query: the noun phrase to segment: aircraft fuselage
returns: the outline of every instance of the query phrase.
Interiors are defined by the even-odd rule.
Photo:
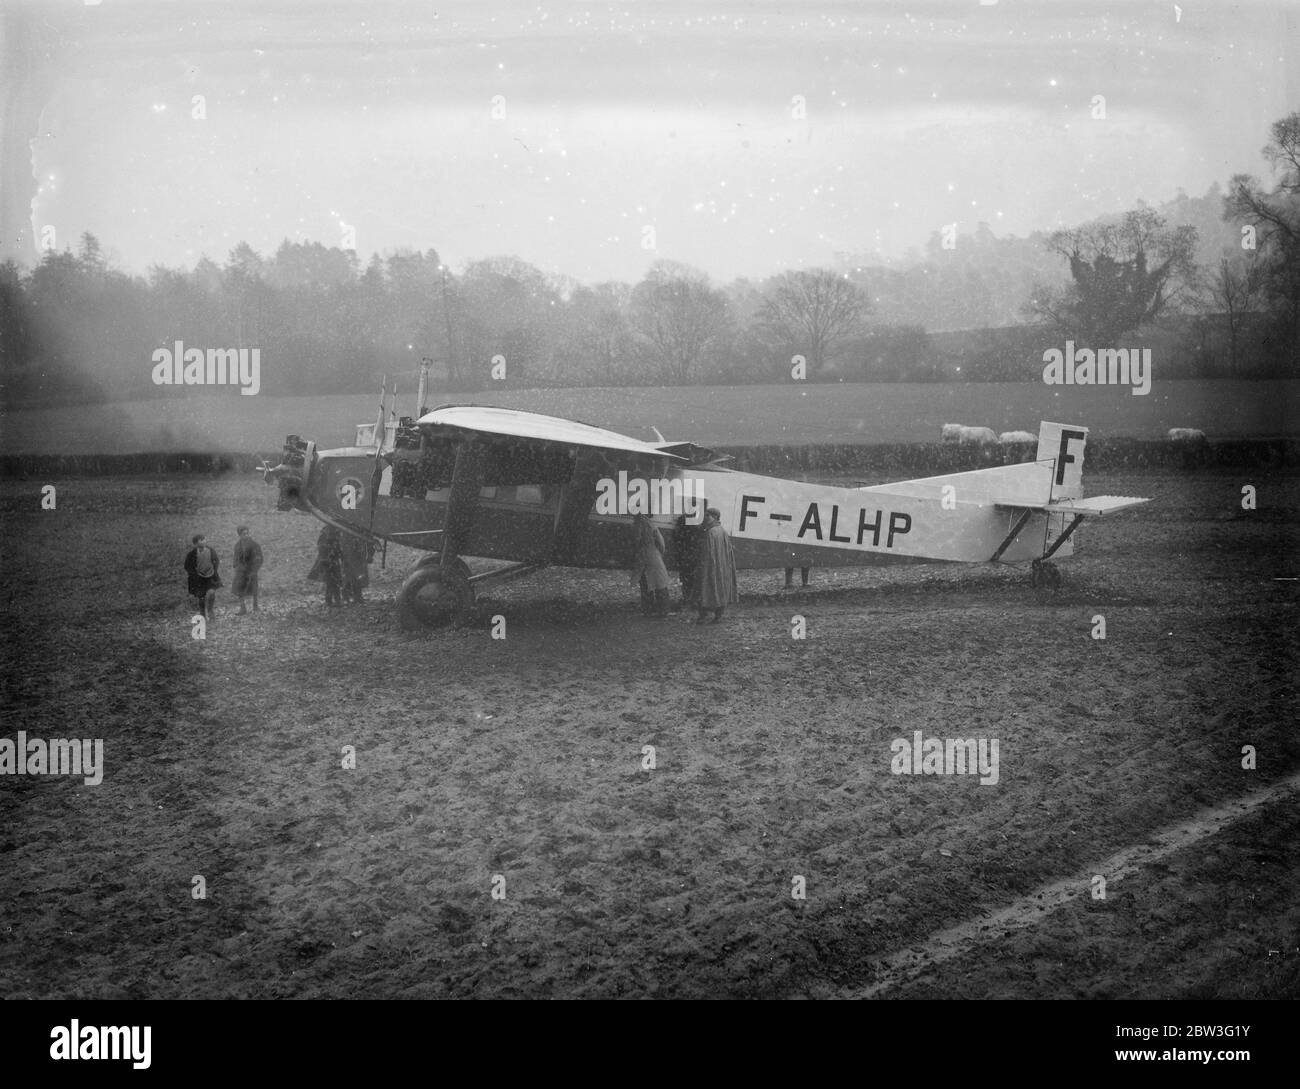
[[[456,555],[589,568],[623,567],[631,564],[633,515],[643,510],[663,533],[671,560],[674,534],[691,531],[677,524],[678,514],[714,506],[733,542],[738,567],[750,569],[922,562],[980,562],[994,557],[1013,562],[1041,557],[1046,542],[1062,532],[1065,516],[1047,512],[1026,512],[1005,505],[1008,495],[1039,499],[1051,493],[1052,462],[1035,462],[862,488],[792,480],[712,467],[680,467],[665,460],[620,462],[607,460],[587,475],[588,494],[578,500],[588,510],[581,533],[556,533],[570,484],[554,480],[531,483],[480,483]],[[392,495],[392,469],[377,474],[374,453],[358,447],[312,453],[299,491],[304,508],[347,531],[435,552],[442,550],[452,486],[404,488],[405,495]],[[595,502],[589,495],[592,474],[597,472]],[[1067,540],[1056,554],[1069,555],[1073,541]],[[1024,522],[1008,544],[1007,537],[1022,517]],[[671,497],[666,511],[656,499]]]

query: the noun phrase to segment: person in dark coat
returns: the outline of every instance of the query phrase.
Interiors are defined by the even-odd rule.
[[[340,532],[336,527],[326,524],[319,535],[317,545],[317,559],[307,576],[309,580],[322,582],[324,586],[326,607],[341,607],[341,590],[343,582],[343,565]]]
[[[219,558],[215,551],[206,545],[206,537],[202,534],[195,534],[192,539],[192,549],[185,555],[184,566],[187,576],[188,593],[196,599],[199,611],[209,622],[215,620],[215,591],[222,585],[219,574]]]
[[[693,600],[694,577],[702,528],[689,524],[690,515],[683,513],[677,517],[673,530],[669,556],[678,574],[681,587],[683,608]]]
[[[373,546],[365,540],[350,533],[341,534],[341,559],[343,572],[342,591],[342,599],[345,604],[358,604],[362,602],[362,590],[369,584],[368,565],[373,555]]]
[[[254,612],[258,611],[259,572],[263,562],[263,555],[260,545],[252,538],[248,526],[242,525],[237,527],[238,539],[234,549],[233,561],[235,573],[232,588],[240,603],[239,615],[245,615],[247,611],[245,598],[252,596],[252,608]]]
[[[733,547],[729,537],[720,524],[720,512],[715,508],[708,508],[704,519],[702,539],[699,548],[694,580],[695,600],[698,609],[697,624],[704,623],[710,610],[714,613],[712,622],[716,623],[721,619],[725,606],[739,601]]]

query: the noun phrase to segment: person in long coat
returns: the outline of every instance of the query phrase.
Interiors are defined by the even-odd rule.
[[[247,613],[245,598],[252,596],[252,608],[254,612],[258,611],[259,572],[263,562],[263,554],[260,545],[252,538],[248,527],[240,524],[237,528],[238,539],[234,549],[233,561],[235,573],[231,591],[239,598],[240,605],[239,616]]]
[[[694,580],[694,592],[698,613],[696,624],[706,622],[709,611],[713,612],[712,622],[717,623],[721,618],[726,605],[736,603],[739,599],[738,594],[734,551],[730,538],[720,524],[720,512],[715,508],[708,508],[705,515]]]
[[[319,535],[317,545],[317,559],[307,576],[309,580],[322,582],[324,586],[326,607],[341,606],[341,589],[343,581],[343,570],[342,553],[339,530],[334,526],[326,524]]]
[[[646,514],[637,514],[632,521],[636,536],[634,573],[640,580],[643,614],[661,620],[667,615],[669,599],[669,578],[664,559],[664,543],[662,535]]]
[[[219,573],[219,555],[207,545],[204,534],[195,534],[192,539],[193,546],[184,558],[184,568],[186,572],[188,593],[196,599],[199,611],[209,622],[215,619],[215,591],[222,585]]]
[[[343,572],[342,597],[344,604],[362,603],[362,589],[369,585],[368,566],[374,548],[364,539],[349,533],[341,535],[341,559]]]

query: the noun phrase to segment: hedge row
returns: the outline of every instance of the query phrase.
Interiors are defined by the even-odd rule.
[[[735,460],[727,465],[745,471],[783,476],[804,473],[858,473],[881,472],[915,475],[933,475],[1025,461],[1033,458],[1036,448],[1031,444],[1003,448],[933,444],[910,444],[770,446],[728,447]],[[1198,445],[1120,438],[1090,440],[1087,447],[1087,469],[1092,472],[1152,469],[1251,468],[1297,467],[1300,463],[1300,438],[1224,440]],[[252,473],[265,461],[274,466],[280,459],[277,454],[146,453],[119,455],[0,455],[0,479],[65,479],[69,477],[183,474],[218,476],[230,473]]]
[[[932,444],[823,445],[732,447],[727,450],[736,460],[728,465],[741,470],[782,476],[800,473],[860,473],[881,472],[920,475],[936,475],[1033,460],[1036,444],[1016,444],[1005,448]],[[1154,469],[1260,468],[1294,467],[1300,465],[1300,439],[1245,439],[1193,444],[1119,438],[1089,440],[1085,454],[1088,472]]]
[[[272,467],[280,462],[280,453],[271,454],[209,453],[146,453],[107,455],[66,454],[60,455],[0,455],[0,478],[13,479],[185,474],[218,476],[230,473],[250,473],[260,468],[264,460]]]

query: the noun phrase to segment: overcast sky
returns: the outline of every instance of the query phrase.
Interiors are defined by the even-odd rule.
[[[890,4],[798,2],[424,3],[297,0],[51,0],[38,4],[3,0],[1,255],[33,265],[43,229],[52,225],[60,249],[88,229],[131,272],[155,263],[190,266],[203,252],[221,263],[240,239],[269,254],[283,238],[341,244],[352,227],[360,259],[399,246],[434,247],[458,270],[469,259],[507,253],[584,281],[637,280],[654,258],[686,261],[722,280],[832,262],[835,254],[900,256],[952,221],[961,233],[985,219],[998,235],[1048,229],[1205,188],[1238,172],[1268,173],[1259,153],[1273,121],[1300,107],[1300,21],[1297,4],[1166,2],[986,3],[958,0]],[[1092,118],[1094,95],[1104,96],[1105,119]]]

